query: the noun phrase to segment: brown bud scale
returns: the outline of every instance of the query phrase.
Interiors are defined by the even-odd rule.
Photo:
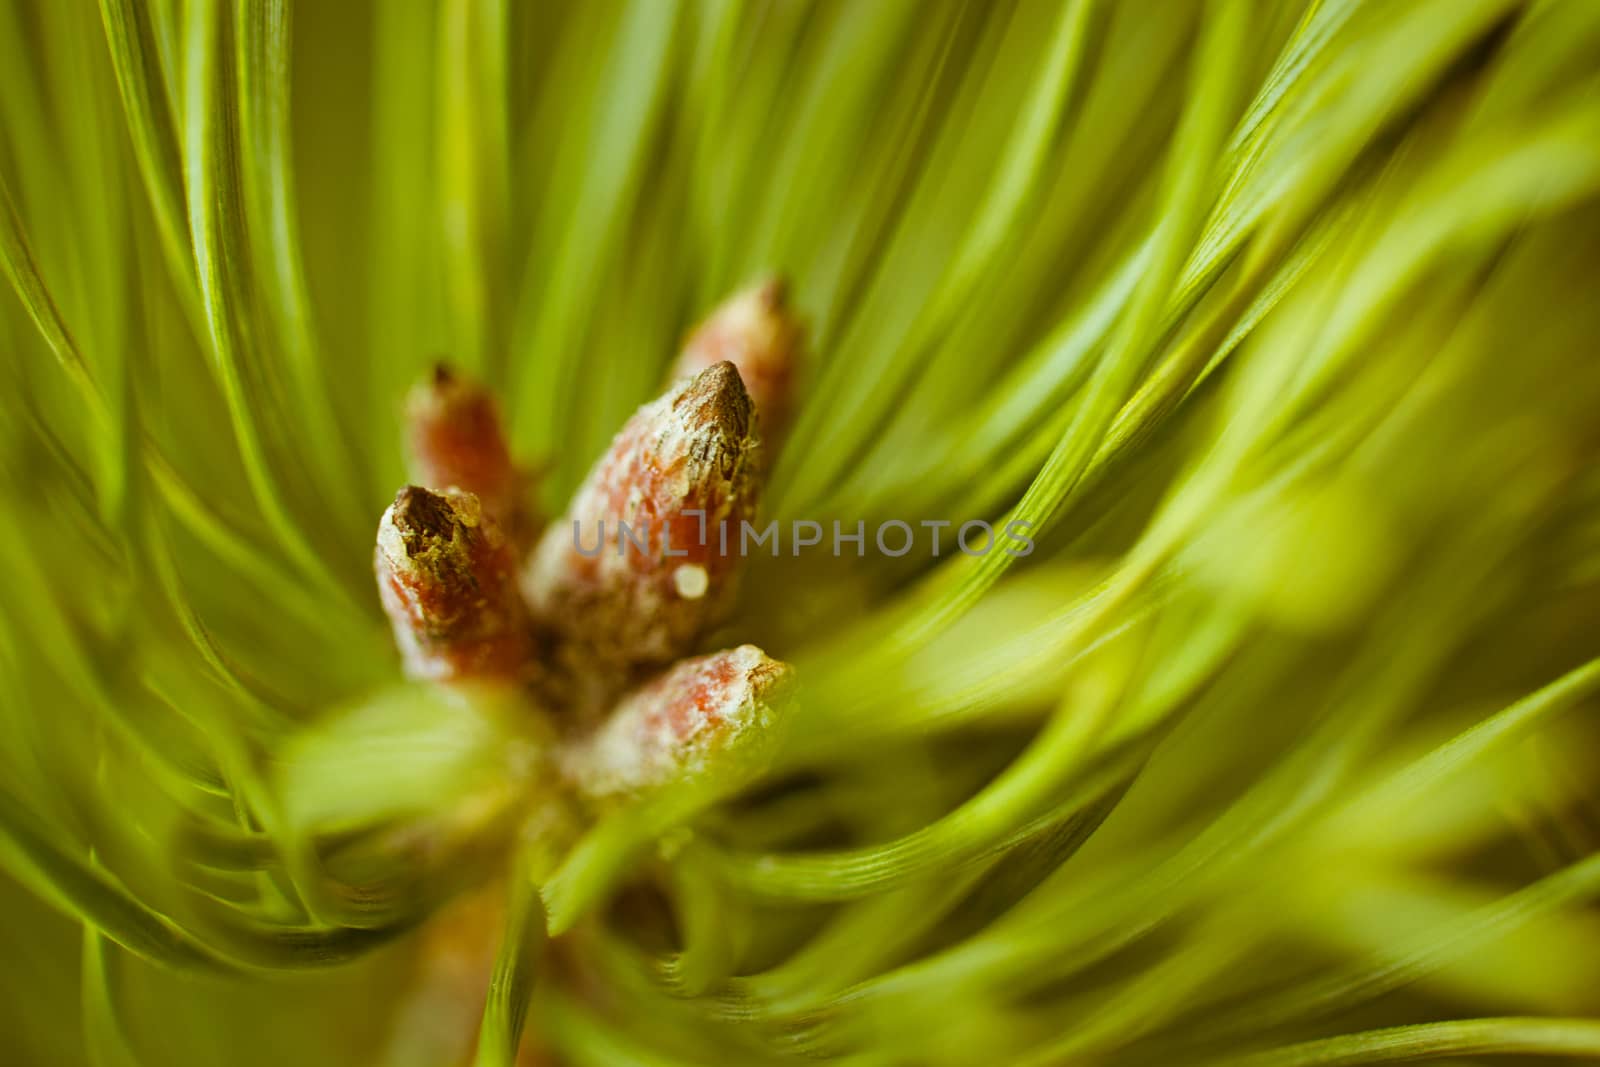
[[[374,561],[380,592],[409,676],[439,681],[518,676],[524,673],[532,653],[529,625],[516,588],[516,555],[509,540],[472,494],[453,489],[438,493],[411,485],[401,490],[380,521]]]

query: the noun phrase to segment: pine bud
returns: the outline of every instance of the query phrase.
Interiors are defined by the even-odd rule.
[[[760,449],[751,402],[733,365],[724,361],[672,386],[665,396],[641,408],[626,424],[576,494],[564,519],[546,531],[524,576],[524,591],[537,616],[580,648],[584,656],[610,667],[665,663],[691,649],[697,637],[727,614],[735,592],[740,524],[755,515],[760,493]]]
[[[515,585],[516,557],[509,539],[471,493],[450,489],[438,493],[410,485],[400,491],[380,521],[374,564],[383,605],[391,620],[407,673],[414,678],[440,681],[523,676],[532,652],[529,626]]]
[[[681,662],[624,698],[601,729],[568,756],[565,770],[582,792],[592,797],[633,794],[676,783],[732,788],[743,784],[764,768],[794,689],[794,668],[772,659],[752,644]]]
[[[413,387],[406,400],[405,416],[413,479],[419,484],[435,490],[454,488],[476,495],[485,511],[516,541],[531,533],[526,474],[514,463],[503,430],[497,402],[487,389],[439,363],[427,378]]]
[[[739,292],[720,305],[690,334],[674,368],[674,377],[690,376],[721,361],[731,362],[738,370],[761,421],[764,440],[773,451],[787,426],[792,407],[795,375],[804,340],[804,330],[789,305],[786,282],[773,277]]]

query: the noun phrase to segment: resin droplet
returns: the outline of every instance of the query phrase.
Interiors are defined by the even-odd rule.
[[[565,770],[587,796],[598,797],[637,792],[676,782],[700,782],[735,788],[761,771],[772,749],[794,689],[794,668],[773,659],[756,646],[746,645],[682,662],[625,697],[598,732],[568,755]]]
[[[673,575],[674,585],[679,595],[686,599],[697,599],[705,595],[709,586],[708,576],[704,567],[697,565],[681,565],[674,570]]]
[[[401,490],[380,521],[374,565],[382,601],[391,621],[408,676],[439,681],[521,676],[526,672],[532,652],[528,621],[516,587],[516,555],[510,541],[474,495],[453,489],[437,492],[410,485]]]
[[[674,385],[665,396],[641,408],[623,428],[573,499],[566,516],[545,532],[524,575],[524,591],[538,618],[583,651],[584,657],[612,667],[666,663],[690,651],[699,635],[726,615],[735,594],[740,523],[754,519],[760,496],[760,448],[750,399],[734,366],[724,361]],[[683,585],[684,568],[698,568],[704,575]]]
[[[796,374],[804,343],[804,330],[789,304],[786,284],[780,279],[769,279],[739,292],[715,309],[689,336],[674,368],[675,377],[690,376],[721,361],[731,362],[739,372],[756,408],[769,450],[775,450],[789,422],[793,405]]]

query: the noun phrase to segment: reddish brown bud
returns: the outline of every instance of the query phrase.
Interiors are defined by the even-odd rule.
[[[564,519],[546,531],[524,575],[524,591],[538,616],[593,658],[610,665],[665,663],[689,650],[704,631],[727,613],[735,591],[740,523],[754,517],[760,492],[760,450],[749,398],[734,367],[724,361],[674,385],[666,395],[640,409],[623,428],[575,496]]]
[[[681,662],[623,699],[604,726],[583,745],[569,753],[566,771],[584,793],[596,797],[640,792],[673,783],[700,783],[732,788],[744,783],[763,768],[794,688],[794,670],[750,644]]]
[[[441,363],[408,394],[405,409],[408,443],[414,480],[433,490],[455,488],[477,495],[483,508],[515,541],[528,533],[527,478],[511,458],[495,397],[482,385],[462,377]]]
[[[763,437],[769,448],[776,448],[791,415],[796,371],[804,340],[804,330],[788,303],[786,283],[774,277],[739,292],[717,307],[688,337],[673,372],[675,377],[690,376],[721,361],[731,362],[739,372],[761,421]]]
[[[444,681],[486,677],[517,677],[524,672],[531,656],[531,636],[516,586],[516,556],[509,540],[472,494],[453,489],[438,493],[410,485],[400,491],[381,519],[374,562],[381,596],[409,675],[415,678]]]

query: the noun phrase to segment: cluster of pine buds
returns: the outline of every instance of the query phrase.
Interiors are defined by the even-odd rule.
[[[560,747],[548,762],[561,790],[581,804],[646,793],[676,781],[741,779],[792,692],[792,669],[750,645],[698,655],[701,641],[732,609],[741,563],[705,532],[756,517],[766,465],[762,433],[786,420],[802,335],[781,283],[772,281],[743,290],[714,311],[686,340],[663,394],[633,414],[594,466],[559,521],[543,525],[530,503],[533,478],[511,455],[495,398],[482,386],[442,366],[414,388],[404,408],[414,484],[403,487],[380,519],[375,556],[378,589],[409,677],[434,684],[514,687],[526,693],[529,716],[544,716]],[[581,538],[619,526],[661,532],[644,548],[580,551]]]

